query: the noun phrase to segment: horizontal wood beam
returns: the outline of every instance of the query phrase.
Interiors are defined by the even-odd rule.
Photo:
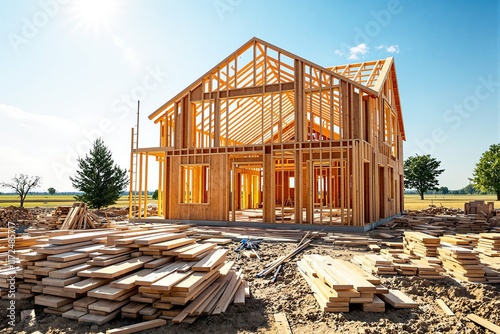
[[[294,87],[294,82],[288,82],[286,83],[279,83],[260,86],[241,88],[226,90],[222,90],[218,92],[220,98],[232,98],[265,94],[276,92],[285,91],[293,91]],[[207,100],[215,99],[217,95],[217,92],[209,92],[207,93],[203,93],[203,100]],[[196,102],[202,100],[198,96],[198,100],[191,99],[191,102]]]

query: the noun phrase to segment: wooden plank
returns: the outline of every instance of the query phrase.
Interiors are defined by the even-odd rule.
[[[212,314],[219,314],[225,311],[233,299],[236,290],[240,283],[242,278],[240,277],[242,276],[241,272],[238,272],[233,275],[220,299],[217,303],[213,311],[212,310]]]
[[[159,243],[165,241],[173,240],[178,239],[184,238],[187,236],[186,233],[162,233],[160,234],[156,234],[135,239],[134,244],[143,245],[147,245]]]
[[[81,317],[87,314],[87,312],[85,311],[80,311],[72,309],[72,310],[67,311],[62,314],[62,317],[73,320],[77,320]]]
[[[236,291],[233,302],[234,305],[245,305],[245,297],[246,281],[242,281]]]
[[[120,310],[117,310],[107,315],[98,315],[89,313],[78,318],[78,322],[90,323],[94,323],[100,326],[110,321],[115,318],[120,314]]]
[[[121,308],[122,313],[123,312],[137,314],[145,307],[148,305],[145,303],[131,302]]]
[[[121,296],[126,294],[132,291],[136,292],[137,291],[135,286],[126,289],[116,288],[111,287],[110,284],[105,284],[107,285],[104,285],[88,291],[87,296],[92,297],[111,300],[116,300]]]
[[[60,307],[62,306],[73,302],[73,299],[49,295],[39,295],[35,296],[35,304],[45,306],[56,308]]]
[[[114,278],[116,277],[137,269],[143,267],[145,263],[152,261],[154,258],[151,256],[143,256],[131,259],[105,267],[93,272],[91,275],[96,278]]]
[[[154,260],[145,264],[144,267],[145,268],[157,268],[162,266],[173,261],[174,259],[174,257],[166,256],[168,257],[162,257]]]
[[[200,244],[196,247],[184,252],[181,253],[177,256],[182,259],[192,259],[199,255],[207,252],[214,248],[215,248],[216,244],[208,243],[204,244]]]
[[[63,290],[64,291],[80,293],[84,293],[89,291],[93,289],[106,284],[109,283],[110,279],[94,278],[89,278],[69,285],[64,287]]]
[[[438,298],[437,300],[436,298],[436,302],[441,309],[449,316],[453,316],[455,315],[453,311],[449,308],[443,300]]]
[[[88,254],[84,253],[72,252],[68,252],[66,253],[57,254],[53,255],[49,255],[47,258],[48,261],[62,262],[66,262],[75,260],[88,257]]]
[[[119,256],[110,258],[102,259],[94,259],[87,261],[88,265],[103,267],[107,267],[120,262],[125,261],[131,258],[131,256],[127,254],[128,255]]]
[[[121,301],[103,300],[101,299],[89,305],[88,308],[90,310],[100,311],[108,313],[110,313],[116,310],[118,310],[129,302],[128,300]]]
[[[42,284],[49,286],[63,287],[77,282],[81,280],[81,277],[78,277],[74,276],[76,277],[71,277],[64,279],[60,279],[48,277],[44,277],[42,280]]]
[[[418,308],[418,304],[409,297],[402,292],[398,290],[396,290],[390,289],[388,294],[383,294],[378,296],[387,303],[388,303],[395,308]]]
[[[196,263],[192,268],[193,271],[210,271],[212,270],[221,263],[223,263],[227,258],[228,249],[216,249],[207,254],[204,258]]]
[[[115,280],[114,281],[110,283],[110,286],[114,288],[120,288],[125,289],[130,288],[134,286],[136,286],[136,281],[148,275],[153,272],[153,269],[144,269],[137,272],[135,272],[129,275],[119,279]]]
[[[275,312],[274,317],[278,331],[278,333],[283,334],[292,334],[292,332],[287,319],[285,313],[279,312],[281,313],[276,313]]]
[[[178,261],[173,263],[172,263],[165,266],[156,270],[153,272],[143,277],[138,279],[136,282],[137,285],[148,286],[174,272],[178,270],[187,264],[187,262],[182,261]]]
[[[172,273],[161,279],[157,281],[152,284],[151,285],[152,288],[162,291],[169,291],[174,285],[183,280],[194,272],[191,271],[190,271],[182,273],[183,272],[176,272]]]
[[[106,334],[124,334],[135,333],[149,329],[160,327],[166,325],[166,320],[162,319],[156,319],[154,320],[150,320],[135,324],[124,326],[118,328],[112,329],[106,331]]]
[[[73,304],[74,307],[78,307],[88,309],[88,306],[93,303],[97,301],[99,299],[90,297],[87,296],[87,297],[82,298],[74,301]]]
[[[48,275],[49,277],[54,278],[63,279],[76,276],[80,271],[90,268],[91,266],[85,263],[81,263],[83,264],[78,264],[74,266],[69,267],[55,270],[50,272]]]
[[[107,236],[108,236],[113,234],[117,232],[113,230],[111,231],[98,231],[83,233],[78,233],[69,235],[65,235],[52,237],[48,239],[48,243],[54,245],[64,245],[84,242],[87,241],[91,241],[93,238]]]
[[[168,250],[185,245],[195,243],[197,239],[185,238],[179,238],[181,239],[176,239],[158,243],[149,245],[149,248],[153,249],[164,250]]]
[[[490,330],[496,334],[500,334],[500,326],[497,325],[485,319],[474,314],[468,314],[467,317],[470,320],[480,325],[481,326]]]

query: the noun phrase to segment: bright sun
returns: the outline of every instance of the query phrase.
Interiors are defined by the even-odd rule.
[[[78,0],[73,3],[74,20],[77,21],[78,28],[83,28],[85,31],[92,30],[97,33],[104,29],[110,30],[114,23],[115,16],[119,6],[117,0]]]

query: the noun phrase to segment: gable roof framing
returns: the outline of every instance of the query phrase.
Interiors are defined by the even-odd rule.
[[[404,131],[393,58],[362,63],[337,66],[326,68],[313,63],[294,54],[254,37],[164,104],[148,117],[156,123],[174,115],[183,98],[189,94],[197,122],[198,132],[214,134],[214,126],[219,126],[221,130],[220,136],[237,144],[261,144],[273,140],[279,127],[280,142],[290,140],[294,135],[293,127],[295,106],[294,85],[296,75],[294,65],[297,60],[304,64],[304,84],[303,91],[309,99],[306,107],[314,118],[307,120],[310,127],[319,128],[319,133],[324,133],[323,124],[330,128],[340,127],[338,113],[340,106],[340,96],[333,91],[339,88],[341,81],[349,83],[364,94],[378,98],[382,93],[382,87],[390,72],[393,82],[396,110],[400,130],[404,140]],[[215,124],[212,117],[203,117],[206,103],[210,104],[216,99],[220,102],[220,113],[226,115],[220,119],[220,124]],[[322,104],[331,106],[338,112],[330,115],[320,113],[317,120],[314,111],[320,108]],[[262,127],[262,133],[256,135],[254,128]],[[275,110],[276,103],[280,103],[279,114]],[[213,112],[211,104],[209,110]]]

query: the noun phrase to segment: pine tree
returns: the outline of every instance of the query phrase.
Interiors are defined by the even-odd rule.
[[[79,170],[74,178],[70,177],[74,187],[84,194],[75,197],[76,200],[87,203],[90,208],[95,208],[99,209],[115,203],[120,198],[121,193],[128,183],[127,171],[114,164],[111,152],[104,144],[103,139],[99,138],[93,143],[93,146],[88,155],[83,158],[78,158],[78,162]]]

